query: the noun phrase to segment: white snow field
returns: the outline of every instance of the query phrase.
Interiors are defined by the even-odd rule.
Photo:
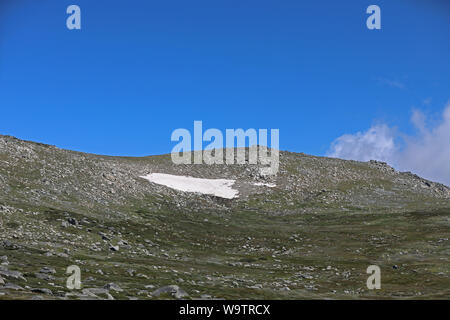
[[[231,187],[235,182],[235,180],[219,179],[208,179],[196,178],[188,176],[182,176],[159,173],[152,173],[145,176],[139,176],[151,182],[169,187],[180,191],[189,192],[194,192],[211,195],[223,198],[230,199],[238,197],[238,190],[236,190]]]

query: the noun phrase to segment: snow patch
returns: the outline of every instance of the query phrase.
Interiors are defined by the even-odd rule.
[[[152,173],[145,176],[139,176],[150,182],[166,186],[176,190],[187,192],[193,192],[217,196],[222,198],[231,199],[238,197],[238,191],[231,187],[235,182],[235,180],[221,179],[208,179],[196,178],[188,176],[181,176],[159,173]]]
[[[275,185],[277,184],[267,183],[263,183],[257,182],[252,184],[255,186],[264,186],[272,188],[277,186]]]

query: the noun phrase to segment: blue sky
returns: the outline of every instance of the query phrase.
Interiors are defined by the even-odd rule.
[[[55,145],[59,147],[100,154],[137,156],[168,153],[175,144],[169,138],[175,128],[193,129],[193,120],[202,120],[204,128],[275,128],[280,130],[280,149],[319,155],[326,154],[334,140],[343,134],[365,131],[379,121],[410,135],[415,129],[410,120],[413,109],[419,109],[431,118],[438,119],[450,97],[450,6],[448,1],[435,0],[343,1],[253,0],[173,1],[0,0],[0,133]],[[66,8],[72,4],[80,5],[82,12],[82,30],[66,29]],[[381,7],[382,30],[366,29],[366,9],[372,3]]]

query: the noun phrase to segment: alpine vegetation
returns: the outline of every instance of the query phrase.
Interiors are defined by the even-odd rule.
[[[407,172],[400,172],[379,161],[364,162],[312,156],[301,153],[280,151],[277,175],[261,175],[264,164],[258,164],[221,165],[175,164],[171,154],[143,157],[118,157],[81,153],[0,135],[0,299],[287,299],[448,298],[448,268],[450,188]],[[226,151],[217,147],[216,152],[226,156]],[[248,161],[249,148],[242,148]]]

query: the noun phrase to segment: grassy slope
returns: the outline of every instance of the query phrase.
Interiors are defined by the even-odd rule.
[[[0,195],[0,217],[3,222],[0,228],[0,255],[8,256],[10,270],[17,270],[23,273],[27,281],[3,277],[6,281],[22,286],[24,290],[9,290],[0,288],[0,299],[30,298],[36,295],[29,288],[50,288],[54,293],[49,298],[59,298],[72,291],[65,288],[67,266],[74,264],[81,266],[83,287],[101,287],[110,281],[119,284],[125,292],[109,292],[116,298],[152,298],[146,284],[158,287],[169,284],[177,284],[195,298],[205,294],[220,298],[272,298],[276,299],[337,298],[449,298],[449,201],[444,195],[428,188],[423,181],[405,174],[396,174],[362,163],[283,153],[280,173],[276,180],[277,188],[250,192],[237,201],[224,201],[210,197],[179,193],[163,187],[153,186],[135,177],[150,171],[189,174],[202,177],[231,177],[243,180],[251,178],[243,167],[172,166],[168,155],[145,158],[118,158],[80,154],[9,139],[9,146],[0,150],[0,181],[3,191]],[[382,289],[374,291],[366,289],[366,268],[373,263],[382,269]],[[37,278],[35,273],[45,266],[56,268],[55,280],[47,281]],[[66,227],[61,226],[69,217],[77,219],[79,225]],[[1,239],[10,241],[20,248],[13,250],[1,245]],[[112,252],[109,247],[125,240],[118,252]],[[113,174],[110,180],[104,178],[104,174]],[[109,240],[104,240],[99,232],[105,234]]]

